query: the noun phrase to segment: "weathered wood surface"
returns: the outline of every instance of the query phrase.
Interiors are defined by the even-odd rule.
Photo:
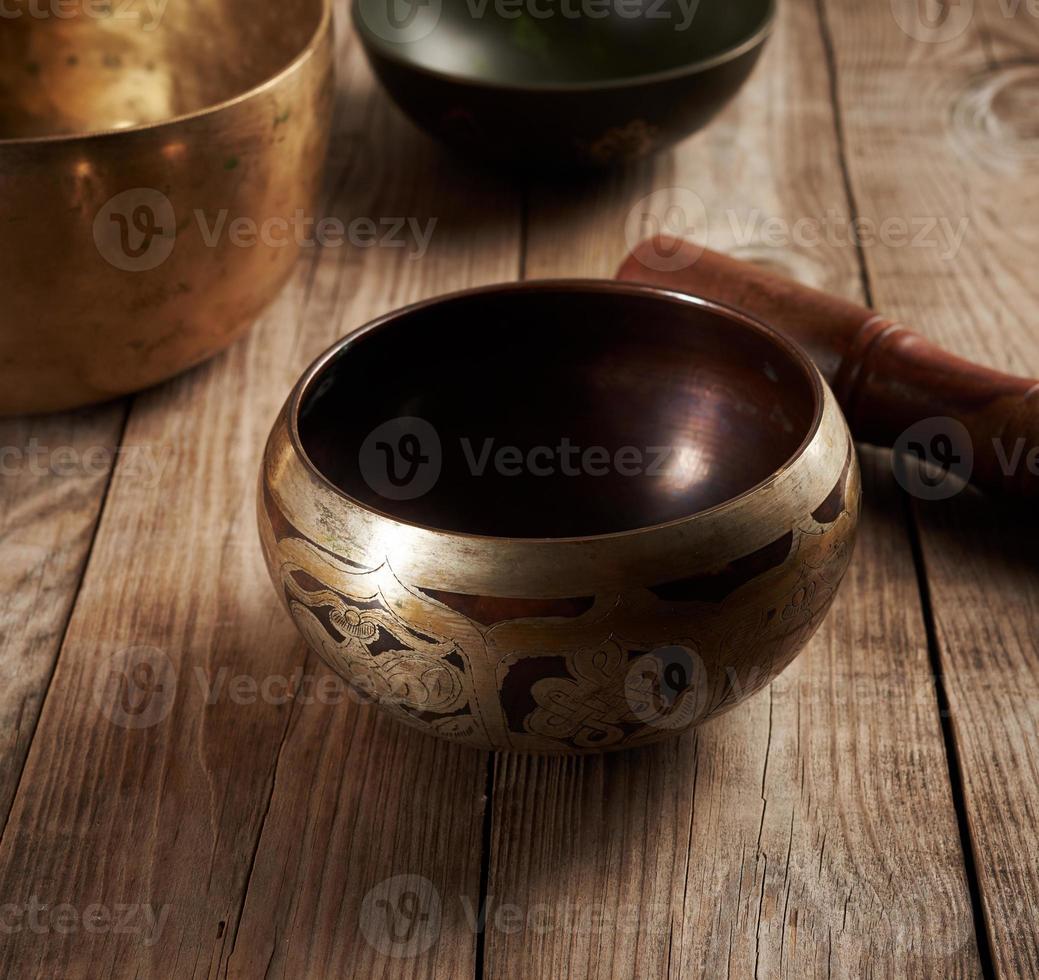
[[[121,403],[98,410],[41,418],[0,421],[0,607],[0,657],[4,681],[0,689],[0,828],[5,824],[40,713],[40,709],[79,586],[120,440],[126,409]],[[147,447],[125,450],[143,481],[153,478],[153,462]]]
[[[135,400],[123,443],[151,447],[167,462],[160,479],[145,486],[118,461],[87,571],[49,688],[43,677],[34,695],[48,693],[0,848],[0,902],[16,906],[16,929],[0,941],[0,976],[47,977],[263,975],[266,967],[285,976],[349,975],[365,952],[356,913],[367,888],[400,869],[427,873],[446,893],[478,889],[486,759],[400,731],[358,705],[283,700],[281,678],[326,676],[305,653],[268,580],[257,543],[254,496],[260,453],[274,415],[301,369],[334,339],[380,312],[443,289],[515,277],[519,266],[519,195],[491,177],[463,173],[400,119],[375,89],[342,17],[341,104],[323,213],[340,217],[439,219],[428,255],[417,261],[398,248],[318,250],[303,258],[293,282],[247,340],[210,364]],[[470,932],[449,958],[447,929],[427,962],[443,975],[468,975],[474,970],[475,940]],[[125,932],[96,918],[68,930],[67,915],[97,916],[97,907],[137,906]],[[23,910],[46,905],[42,933]],[[73,907],[50,920],[59,904]]]
[[[834,611],[803,657],[766,692],[678,743],[636,754],[573,762],[503,757],[497,764],[489,890],[498,906],[536,911],[524,930],[491,929],[486,940],[488,975],[602,977],[658,976],[977,975],[980,965],[911,549],[899,497],[882,457],[866,456],[868,502],[857,558]],[[829,244],[825,228],[802,248],[771,245],[770,228],[796,233],[798,220],[823,216],[846,234],[853,213],[843,179],[822,27],[814,4],[787,4],[759,73],[735,105],[706,133],[650,167],[587,190],[531,194],[526,274],[611,274],[625,253],[627,230],[656,231],[648,212],[716,248],[772,265],[824,289],[863,298],[857,249]]]
[[[124,433],[121,405],[59,419],[3,424],[2,443],[141,448],[150,463],[128,454],[70,475],[5,469],[0,484],[0,552],[3,556],[0,814],[9,812],[0,847],[0,975],[15,977],[424,977],[975,976],[992,965],[1002,977],[1039,973],[1037,585],[1027,518],[995,514],[974,496],[907,508],[882,454],[864,454],[868,499],[857,558],[835,607],[807,653],[767,691],[693,735],[653,750],[582,761],[483,755],[429,741],[354,703],[301,645],[265,577],[253,523],[255,475],[266,429],[300,369],[329,342],[373,315],[436,292],[519,276],[612,275],[631,237],[652,229],[644,214],[678,217],[714,247],[772,264],[812,284],[877,304],[964,352],[1006,368],[1037,371],[1034,304],[1036,134],[1029,110],[1039,30],[1029,5],[982,0],[956,37],[935,45],[904,33],[899,5],[787,0],[767,56],[743,95],[709,130],[659,159],[601,179],[521,189],[444,154],[408,125],[375,88],[340,6],[340,104],[322,214],[438,220],[427,255],[410,260],[408,248],[322,249],[305,255],[290,286],[248,339],[205,367],[133,400]],[[853,217],[970,219],[962,247],[946,260],[932,250],[834,241],[771,243],[773,231],[821,217],[846,234]]]
[[[228,973],[232,977],[473,976],[477,938],[458,895],[478,899],[488,755],[437,743],[350,702],[298,707],[279,754],[269,808],[258,847]],[[440,292],[514,278],[520,263],[519,193],[493,178],[463,171],[407,125],[376,90],[352,37],[345,43],[340,80],[364,114],[344,122],[354,148],[350,159],[339,161],[343,181],[333,206],[364,214],[440,216],[429,255],[414,262],[374,249],[351,277],[355,293],[345,314],[335,317],[334,336],[388,309]],[[386,922],[397,913],[398,895],[383,883],[399,875],[421,878],[442,897],[442,911],[400,956]],[[329,255],[316,280],[330,292],[342,288],[340,261]],[[388,173],[386,184],[358,200],[372,173]],[[308,671],[328,675],[312,658]],[[400,915],[404,932],[409,925],[407,905]],[[317,309],[308,317],[317,327],[323,318]]]
[[[945,218],[952,230],[934,229],[931,243],[899,249],[881,241],[864,253],[875,305],[964,355],[1014,373],[1039,377],[1039,335],[1036,331],[1039,282],[1027,266],[1039,247],[1039,138],[1035,110],[1039,89],[1039,11],[1034,4],[982,0],[949,8],[948,40],[927,42],[910,37],[888,19],[870,17],[865,6],[827,3],[839,98],[846,123],[844,154],[859,214],[876,222],[897,214],[925,221]],[[957,777],[961,779],[989,946],[998,975],[1029,977],[1039,974],[1039,720],[1039,535],[1034,514],[997,505],[970,492],[946,501],[915,501],[943,685],[948,697]]]
[[[487,937],[489,976],[604,977],[796,976],[976,976],[979,969],[912,564],[897,515],[899,503],[881,463],[871,453],[866,460],[870,504],[851,578],[820,634],[799,661],[761,696],[678,742],[638,754],[574,761],[503,757],[496,768],[491,891],[495,906],[529,910],[529,927],[522,931],[492,930]]]

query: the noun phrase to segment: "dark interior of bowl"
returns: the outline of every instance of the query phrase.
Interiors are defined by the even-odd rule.
[[[324,0],[280,0],[276,3],[257,3],[252,0],[114,0],[109,5],[87,2],[62,5],[31,0],[12,0],[0,25],[0,140],[96,132],[158,122],[213,106],[246,93],[286,67],[304,50],[320,24]],[[39,14],[60,8],[65,16]]]
[[[772,18],[773,0],[521,0],[443,0],[426,5],[423,11],[413,4],[411,22],[400,18],[387,22],[387,12],[398,0],[357,0],[355,20],[371,45],[416,66],[467,79],[509,85],[538,86],[617,81],[690,67],[732,52],[761,33]]]
[[[346,344],[309,385],[301,401],[297,428],[304,452],[324,477],[351,497],[395,518],[444,530],[505,537],[577,537],[624,531],[672,521],[721,503],[758,485],[794,457],[814,425],[819,394],[805,361],[773,335],[735,316],[664,294],[578,284],[509,288],[454,298],[398,315]]]

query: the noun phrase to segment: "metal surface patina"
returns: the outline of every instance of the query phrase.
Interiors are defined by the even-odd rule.
[[[382,0],[353,0],[353,20],[374,72],[400,107],[423,129],[468,155],[523,168],[599,168],[650,155],[702,128],[729,102],[750,75],[771,32],[775,11],[774,0],[657,0],[605,3],[594,0],[534,0],[525,4],[461,0],[409,5],[410,17],[400,18],[398,5]]]
[[[0,414],[62,409],[100,401],[159,382],[223,349],[248,327],[284,285],[300,247],[288,224],[299,213],[312,215],[325,155],[333,98],[331,16],[327,0],[290,0],[275,4],[172,0],[153,8],[116,4],[103,15],[87,5],[47,17],[9,7],[0,37],[0,293]]]
[[[859,510],[860,484],[855,452],[835,398],[805,354],[766,327],[732,309],[652,288],[593,282],[545,282],[486,288],[420,304],[364,327],[324,355],[303,377],[274,426],[263,465],[259,505],[261,536],[270,572],[297,626],[310,645],[366,699],[428,733],[483,748],[547,752],[586,752],[642,745],[680,733],[748,697],[789,664],[820,625],[850,560]]]

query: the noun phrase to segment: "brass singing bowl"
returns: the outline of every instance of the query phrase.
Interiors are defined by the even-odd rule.
[[[331,15],[328,0],[288,0],[275,4],[233,0],[132,0],[119,4],[8,4],[0,37],[0,401],[1,414],[55,410],[95,402],[152,385],[218,352],[245,330],[283,286],[299,250],[296,235],[282,235],[280,220],[291,221],[298,209],[312,216],[324,157],[332,102]]]
[[[359,693],[410,726],[457,742],[501,751],[582,752],[642,745],[685,731],[761,689],[796,656],[820,624],[851,558],[861,488],[853,444],[835,398],[805,353],[768,327],[733,308],[656,288],[605,282],[560,281],[493,286],[418,304],[362,327],[320,357],[295,387],[272,430],[262,469],[258,516],[264,553],[278,591],[307,643]]]
[[[421,127],[464,153],[507,165],[544,170],[603,167],[651,154],[699,130],[736,94],[751,72],[770,33],[775,15],[775,0],[353,0],[353,20],[374,71],[398,105]]]

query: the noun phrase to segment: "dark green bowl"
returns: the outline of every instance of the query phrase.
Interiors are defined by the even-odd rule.
[[[516,165],[546,167],[603,166],[649,154],[682,139],[707,123],[733,97],[750,73],[772,28],[776,0],[354,0],[354,22],[375,72],[400,107],[426,131],[466,153]]]

